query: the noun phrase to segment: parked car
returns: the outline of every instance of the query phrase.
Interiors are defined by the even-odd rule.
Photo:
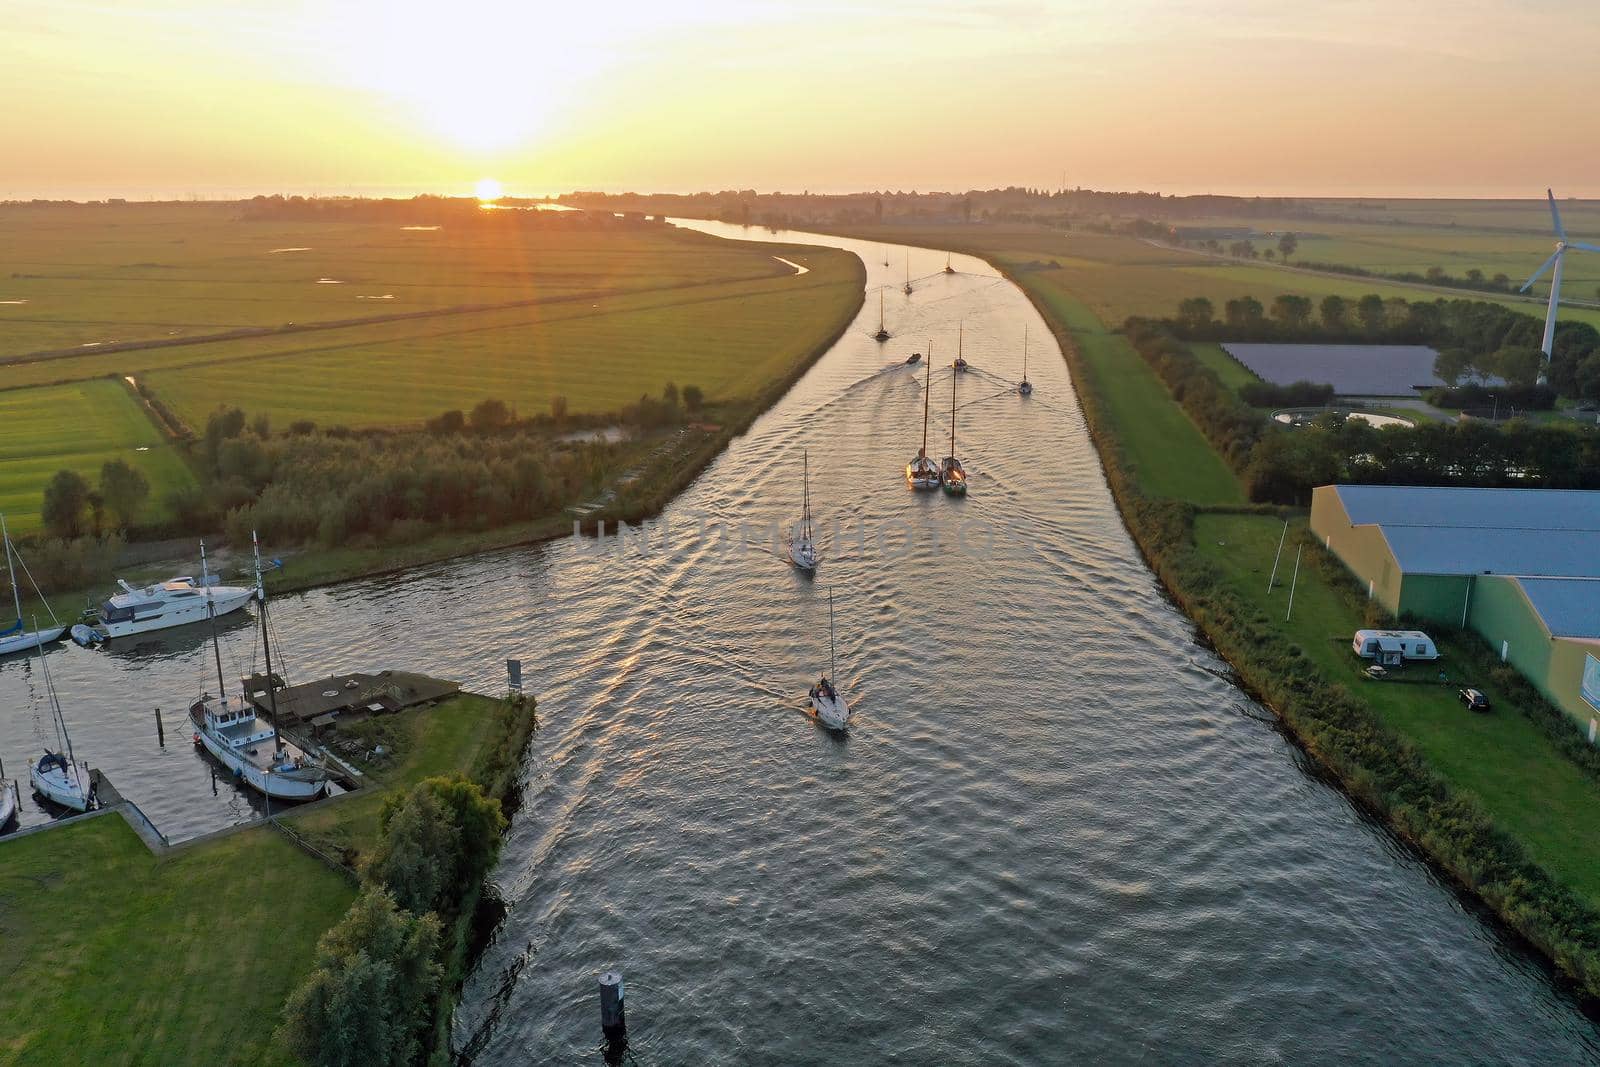
[[[1488,698],[1482,691],[1475,688],[1461,688],[1458,695],[1463,704],[1469,711],[1486,712],[1491,709],[1491,704]]]

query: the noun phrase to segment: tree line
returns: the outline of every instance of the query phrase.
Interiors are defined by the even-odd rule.
[[[1301,505],[1309,502],[1312,487],[1337,482],[1600,489],[1600,430],[1574,425],[1533,424],[1517,419],[1502,427],[1476,420],[1378,428],[1331,411],[1307,426],[1292,428],[1277,425],[1225,386],[1215,372],[1200,362],[1170,322],[1130,318],[1123,329],[1135,349],[1154,370],[1219,453],[1243,479],[1251,501]]]

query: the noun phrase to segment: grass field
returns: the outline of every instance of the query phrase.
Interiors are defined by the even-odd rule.
[[[281,1002],[310,966],[315,940],[341,917],[356,893],[348,881],[268,827],[255,828],[154,858],[120,817],[113,815],[11,841],[0,840],[0,975],[7,976],[5,1009],[0,1011],[0,1064],[105,1062],[277,1064],[290,1061],[271,1041]],[[467,769],[475,757],[495,702],[464,695],[425,711],[406,713],[395,720],[409,740],[408,754],[369,792],[288,816],[291,824],[310,834],[359,842],[371,840],[384,795],[434,773]]]
[[[208,412],[225,403],[268,414],[281,425],[296,417],[348,427],[418,422],[451,407],[467,409],[486,397],[498,396],[527,413],[547,412],[552,396],[565,395],[572,413],[614,411],[645,393],[658,394],[666,381],[699,385],[713,402],[748,397],[783,374],[847,321],[858,305],[861,290],[855,258],[831,251],[798,249],[785,256],[810,268],[807,274],[753,282],[720,283],[602,301],[394,324],[384,339],[368,340],[368,328],[290,336],[273,341],[201,346],[193,350],[127,354],[173,356],[190,365],[143,372],[141,380],[192,426],[202,425]]]
[[[177,452],[167,443],[133,395],[121,382],[101,379],[60,386],[0,391],[0,508],[13,532],[28,533],[39,529],[43,487],[62,468],[75,470],[94,485],[104,462],[121,457],[143,473],[151,486],[142,522],[163,517],[163,495],[174,488],[195,484],[193,475]]]
[[[1225,385],[1234,390],[1248,384],[1260,381],[1259,377],[1230,355],[1218,344],[1194,344],[1190,346],[1199,361],[1213,370]]]
[[[1537,862],[1600,906],[1600,826],[1581,816],[1600,802],[1600,787],[1561,754],[1531,721],[1495,693],[1498,704],[1490,715],[1467,713],[1456,698],[1457,687],[1478,680],[1458,650],[1443,642],[1441,664],[1409,667],[1405,674],[1432,679],[1441,666],[1456,683],[1448,686],[1371,681],[1361,673],[1366,664],[1349,652],[1350,635],[1362,625],[1360,612],[1314,568],[1303,567],[1296,586],[1293,615],[1283,628],[1331,679],[1347,684],[1372,706],[1390,727],[1416,744],[1435,768],[1461,790],[1476,796],[1497,821],[1523,841]],[[1284,563],[1270,597],[1266,588],[1283,524],[1272,516],[1202,514],[1196,519],[1196,545],[1203,555],[1215,562],[1240,596],[1265,609],[1275,621],[1283,619],[1296,538],[1305,535],[1304,523],[1297,520],[1291,527]]]
[[[752,247],[665,228],[546,229],[523,227],[519,213],[487,213],[472,226],[416,230],[389,223],[242,221],[240,204],[167,203],[87,206],[0,204],[0,356],[110,342],[190,336],[237,328],[347,319],[385,313],[592,293],[613,293],[708,281],[781,276],[788,270]]]
[[[1099,384],[1118,423],[1125,453],[1143,490],[1153,495],[1166,496],[1206,505],[1237,505],[1246,502],[1239,480],[1214,451],[1189,417],[1172,401],[1163,383],[1121,335],[1108,332],[1089,310],[1053,284],[1054,272],[1023,275],[1024,284],[1048,305],[1060,320],[1066,322]]]

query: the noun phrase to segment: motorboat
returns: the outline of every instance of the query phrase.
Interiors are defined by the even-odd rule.
[[[66,629],[55,618],[53,611],[35,585],[35,592],[45,604],[46,611],[51,614],[52,626],[30,629],[25,628],[16,565],[20,558],[14,545],[10,540],[3,515],[0,515],[0,541],[3,541],[10,584],[16,615],[15,621],[0,633],[0,655],[27,651],[59,639]],[[28,574],[25,562],[24,573]]]
[[[923,355],[919,352],[914,352],[904,360],[905,365],[917,365],[921,360]]]
[[[123,580],[117,581],[123,591],[103,603],[98,611],[96,627],[106,638],[113,639],[163,629],[203,622],[224,616],[242,608],[255,596],[256,590],[248,587],[220,585],[218,576],[209,575],[202,563],[202,577],[198,582],[193,576],[180,576],[136,589]]]
[[[808,452],[803,454],[804,458],[803,489],[803,510],[801,523],[798,529],[790,532],[787,545],[787,555],[794,566],[805,572],[815,572],[819,559],[814,537],[814,530],[809,503],[809,466]]]
[[[247,786],[272,799],[298,801],[315,799],[327,791],[331,777],[321,763],[291,748],[280,736],[277,726],[277,711],[266,598],[262,576],[258,542],[252,533],[256,586],[251,592],[258,598],[262,645],[266,659],[267,699],[271,708],[271,722],[261,718],[242,692],[237,696],[228,696],[222,675],[220,647],[213,614],[208,613],[220,695],[203,694],[189,709],[196,727],[195,742]],[[201,595],[207,604],[213,599],[210,586]]]
[[[829,678],[836,676],[835,663],[833,597],[830,589],[829,600],[830,642],[830,675],[820,677],[816,685],[811,687],[808,695],[813,712],[820,723],[831,730],[842,731],[847,729],[852,714],[845,698]]]
[[[71,639],[81,647],[90,647],[102,643],[105,639],[105,635],[93,627],[83,623],[73,624],[69,631]]]
[[[937,490],[941,483],[939,467],[928,455],[929,408],[931,393],[931,372],[932,366],[930,341],[930,358],[928,362],[927,382],[924,391],[924,419],[922,447],[905,467],[905,477],[908,485],[917,490]]]

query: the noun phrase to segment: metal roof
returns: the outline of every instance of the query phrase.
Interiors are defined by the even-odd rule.
[[[1338,395],[1417,396],[1425,389],[1445,384],[1433,371],[1438,352],[1426,346],[1393,345],[1245,343],[1227,342],[1221,346],[1260,378],[1282,386],[1300,381],[1331,384]]]
[[[1600,577],[1600,535],[1590,531],[1541,530],[1490,528],[1401,526],[1384,524],[1381,530],[1402,572],[1409,574],[1446,575],[1489,574],[1520,576]]]
[[[1556,530],[1600,532],[1600,491],[1533,489],[1501,489],[1360,485],[1332,485],[1353,525],[1378,524],[1386,528],[1400,526],[1447,527],[1470,529]],[[1593,548],[1600,556],[1600,541]]]
[[[1553,636],[1583,638],[1600,638],[1600,580],[1589,579],[1530,578],[1525,577],[1516,580]]]

